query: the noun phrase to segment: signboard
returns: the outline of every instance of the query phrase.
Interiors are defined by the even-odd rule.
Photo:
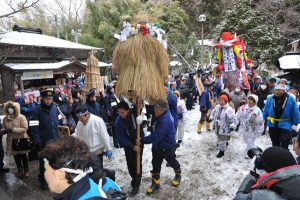
[[[53,71],[32,71],[28,72],[23,72],[22,77],[21,75],[21,80],[31,80],[42,79],[46,79],[53,78]]]

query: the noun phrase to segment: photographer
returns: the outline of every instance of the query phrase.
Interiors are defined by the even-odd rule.
[[[287,150],[281,147],[276,147],[271,147],[265,150],[262,154],[256,153],[255,168],[264,170],[264,171],[268,172],[260,176],[254,171],[250,172],[243,181],[238,190],[234,200],[242,200],[261,199],[268,200],[270,199],[275,200],[279,200],[286,199],[293,200],[300,199],[300,190],[297,188],[300,183],[300,165],[297,165],[296,161],[291,153]]]

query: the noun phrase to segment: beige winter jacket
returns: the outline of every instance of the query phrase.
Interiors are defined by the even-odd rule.
[[[3,111],[5,116],[3,120],[3,128],[10,129],[12,129],[12,132],[8,133],[7,136],[6,153],[9,155],[24,154],[29,152],[27,151],[13,151],[12,148],[12,139],[29,138],[26,132],[28,128],[28,123],[26,118],[24,115],[20,114],[20,105],[17,103],[10,101],[8,101],[4,106],[4,111]],[[14,109],[14,113],[15,114],[11,115],[8,113],[8,108],[12,108]]]

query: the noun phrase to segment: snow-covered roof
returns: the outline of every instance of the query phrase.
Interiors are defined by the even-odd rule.
[[[213,47],[214,45],[213,41],[215,40],[211,39],[204,39],[203,42],[204,47],[205,46],[209,46]],[[202,45],[202,40],[198,40],[199,45]]]
[[[181,62],[177,61],[172,61],[168,64],[173,67],[174,66],[180,66],[183,64]]]
[[[112,66],[112,63],[107,63],[99,61],[99,67],[108,67]],[[87,65],[87,62],[81,62],[82,64]]]
[[[286,55],[278,59],[279,63],[280,70],[281,69],[286,70],[295,69],[299,69],[300,71],[300,54],[298,55]]]
[[[62,67],[70,64],[70,61],[60,61],[62,62],[48,63],[5,63],[5,67],[6,66],[12,69],[17,71],[34,70],[53,70],[58,69]]]
[[[300,39],[299,39],[297,40],[296,40],[288,44],[289,45],[296,43],[300,41]]]
[[[16,71],[36,70],[56,70],[68,65],[72,64],[72,62],[68,61],[59,61],[61,62],[47,63],[5,63],[5,67],[6,66]],[[112,65],[107,63],[102,62],[99,62],[99,67],[108,67]],[[80,63],[86,66],[87,66],[87,62],[78,62]]]
[[[3,34],[0,35],[0,43],[9,44],[19,45],[36,46],[45,47],[60,48],[75,49],[79,49],[92,50],[90,49],[103,50],[100,48],[98,48],[90,46],[80,44],[65,40],[50,36],[41,34],[33,33],[22,32],[12,31],[14,32],[10,32]]]

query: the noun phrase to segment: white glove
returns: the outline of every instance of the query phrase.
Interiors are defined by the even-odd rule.
[[[144,133],[145,138],[146,137],[152,134],[150,133],[152,132],[148,131]]]
[[[143,115],[139,115],[136,119],[137,124],[140,125],[141,125],[143,121],[145,116]]]

